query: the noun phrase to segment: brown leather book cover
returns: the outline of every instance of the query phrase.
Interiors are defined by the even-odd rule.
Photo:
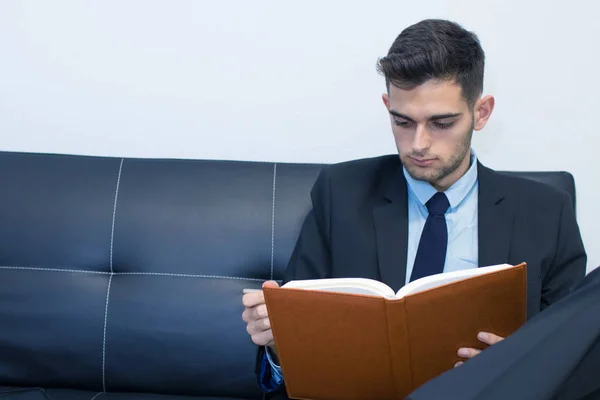
[[[450,369],[460,360],[456,351],[461,347],[483,348],[484,344],[477,340],[476,334],[483,330],[505,337],[519,328],[526,320],[526,263],[513,267],[464,279],[397,298],[294,288],[263,288],[272,329],[289,397],[296,399],[317,400],[352,399],[402,399],[425,382]]]

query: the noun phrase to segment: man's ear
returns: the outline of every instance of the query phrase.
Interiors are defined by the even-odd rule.
[[[478,131],[484,128],[493,111],[495,103],[495,100],[493,96],[488,95],[480,99],[476,104],[474,108],[474,130]]]
[[[389,112],[390,107],[389,96],[387,93],[384,93],[382,96],[382,98],[383,102]]]

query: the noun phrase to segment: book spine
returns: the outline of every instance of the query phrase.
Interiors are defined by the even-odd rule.
[[[399,300],[394,300],[386,301],[386,314],[388,334],[388,338],[390,350],[390,362],[391,374],[393,378],[394,398],[399,400],[403,399],[414,390],[413,383],[413,378],[411,368],[411,360],[409,339],[407,321],[407,315],[404,298]]]

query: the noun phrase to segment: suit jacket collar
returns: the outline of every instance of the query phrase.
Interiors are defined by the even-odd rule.
[[[382,201],[375,207],[373,212],[380,274],[383,281],[396,291],[405,284],[407,255],[408,231],[408,194],[407,183],[402,171],[402,163],[397,159],[382,169],[380,186]],[[488,168],[477,161],[479,191],[478,196],[478,250],[479,266],[485,266],[509,262],[511,233],[516,209],[516,197],[509,192],[505,176]]]
[[[512,229],[515,217],[517,201],[515,194],[510,192],[506,177],[478,163],[479,182],[478,213],[478,230],[479,266],[485,266],[509,262]]]
[[[408,194],[406,181],[402,172],[402,167],[399,158],[381,172],[381,187],[382,200],[373,210],[379,267],[380,279],[396,291],[404,285],[406,276],[407,249],[408,237],[408,211],[407,202]]]

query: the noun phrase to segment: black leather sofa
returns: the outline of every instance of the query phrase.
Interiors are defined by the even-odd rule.
[[[254,372],[256,352],[241,318],[242,288],[259,288],[264,280],[280,279],[310,203],[309,191],[323,165],[305,164],[193,160],[140,159],[0,152],[0,381],[0,393],[34,399],[171,399],[180,397],[253,399],[261,397]],[[575,196],[573,177],[565,172],[511,172],[560,187]]]

